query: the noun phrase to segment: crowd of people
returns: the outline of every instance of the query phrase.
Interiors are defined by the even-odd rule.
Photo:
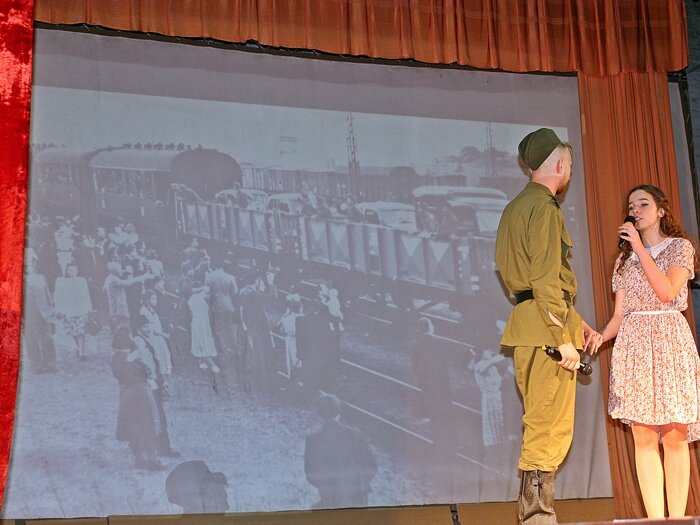
[[[181,457],[171,439],[177,387],[205,374],[216,388],[225,388],[228,393],[239,392],[264,405],[276,392],[281,371],[316,395],[320,389],[331,390],[337,385],[344,314],[337,289],[328,283],[320,283],[317,298],[303,298],[297,291],[279,294],[275,280],[280,268],[252,264],[233,275],[219,258],[212,258],[195,238],[182,252],[167,253],[164,263],[156,250],[140,236],[133,224],[120,220],[110,228],[91,228],[79,218],[37,214],[30,216],[26,261],[25,314],[23,340],[28,356],[28,369],[35,374],[57,373],[59,366],[72,374],[84,361],[102,362],[98,355],[107,340],[112,354],[107,364],[118,385],[119,397],[115,413],[116,440],[127,444],[135,470],[155,471],[168,469],[163,459]],[[334,490],[328,483],[342,472],[319,474],[323,467],[310,456],[306,472],[312,484],[321,475],[326,481],[320,488],[322,506],[339,500],[354,502],[354,493],[342,494],[352,483],[344,483]],[[347,431],[358,447],[364,442],[364,455],[374,461],[371,450],[357,430],[339,423],[340,401],[333,397],[339,408],[332,419],[336,437]],[[309,446],[309,454],[316,458],[331,455],[330,443],[321,436]],[[361,501],[365,503],[376,464],[371,462],[371,473],[364,474]],[[276,329],[284,342],[283,347],[274,343]],[[281,316],[270,304],[283,307]],[[76,357],[70,357],[71,343]]]
[[[279,268],[269,265],[258,268],[254,260],[252,266],[234,274],[224,268],[223,259],[213,260],[206,249],[200,248],[196,238],[185,248],[179,261],[169,262],[168,277],[172,284],[167,291],[165,266],[158,253],[139,236],[134,225],[120,220],[110,229],[99,227],[90,233],[79,217],[67,218],[59,216],[52,220],[43,213],[30,217],[26,265],[26,306],[27,324],[37,328],[24,333],[34,372],[55,372],[55,346],[52,335],[57,327],[74,338],[76,354],[81,362],[89,358],[85,345],[86,337],[96,336],[105,324],[113,338],[122,327],[132,331],[147,323],[150,334],[148,339],[164,377],[169,378],[173,371],[173,361],[180,360],[185,367],[193,362],[200,369],[226,375],[229,386],[236,384],[248,393],[264,391],[279,360],[273,337],[275,326],[285,341],[284,373],[301,373],[302,355],[306,364],[305,376],[313,375],[314,362],[320,362],[327,380],[333,383],[332,370],[338,366],[317,353],[331,353],[339,360],[340,335],[343,330],[343,313],[337,288],[320,283],[318,297],[302,301],[300,294],[293,291],[280,299],[275,281]],[[277,320],[264,304],[269,296],[284,305],[285,311]]]

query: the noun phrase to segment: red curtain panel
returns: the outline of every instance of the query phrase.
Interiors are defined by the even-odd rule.
[[[0,506],[3,497],[8,466],[14,417],[19,358],[19,341],[20,337],[24,231],[27,196],[27,186],[32,47],[33,27],[33,0],[0,0],[0,97],[0,211],[0,386],[0,488]]]

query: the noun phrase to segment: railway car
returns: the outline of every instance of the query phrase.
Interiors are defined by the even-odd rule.
[[[59,215],[72,217],[79,215],[89,222],[94,221],[96,214],[94,186],[89,173],[88,165],[95,152],[88,152],[58,147],[47,147],[43,148],[33,147],[31,161],[30,196],[30,209],[51,215]]]
[[[316,195],[338,199],[350,196],[359,201],[398,201],[414,205],[417,199],[428,203],[437,200],[459,196],[475,196],[501,198],[506,198],[506,194],[500,189],[485,187],[494,181],[488,178],[481,182],[481,187],[473,186],[479,179],[461,174],[418,174],[413,167],[407,166],[386,167],[382,166],[360,166],[357,172],[351,174],[347,167],[339,167],[334,170],[287,169],[278,167],[259,167],[247,163],[242,166],[243,170],[243,187],[265,191],[269,194],[280,193],[307,193],[313,191]]]
[[[362,200],[370,201],[389,200],[395,200],[405,202],[410,202],[411,190],[417,186],[419,182],[419,177],[413,168],[405,166],[399,166],[391,168],[371,167],[363,167],[354,182],[356,188],[355,195],[362,197]]]
[[[54,147],[33,151],[32,160],[31,199],[36,209],[51,215],[81,216],[86,224],[109,225],[118,219],[135,223],[145,235],[174,236],[176,228],[172,219],[175,215],[173,194],[177,192],[183,198],[193,200],[213,200],[217,193],[239,186],[242,181],[242,171],[235,158],[216,150],[199,147],[189,148],[183,145],[138,144],[134,146],[111,147],[88,152]]]
[[[316,266],[323,267],[323,274],[330,275],[337,272],[342,275],[341,280],[347,280],[347,271],[357,276],[357,290],[363,288],[360,283],[399,282],[415,291],[414,297],[431,296],[436,300],[451,298],[456,295],[472,297],[485,291],[484,284],[492,285],[494,274],[492,253],[495,239],[476,235],[465,237],[437,238],[421,232],[407,231],[399,224],[389,226],[331,218],[310,217],[276,210],[261,211],[213,202],[189,202],[176,195],[178,237],[185,239],[198,237],[216,250],[230,250],[237,257],[255,257],[262,261],[284,260],[286,265],[305,266],[309,272]]]
[[[347,168],[323,171],[296,169],[292,170],[275,167],[260,168],[244,165],[244,186],[271,193],[305,193],[312,191],[321,196],[335,198],[344,198],[350,196],[360,200],[373,201],[389,199],[410,202],[412,190],[420,184],[421,179],[413,168],[404,166],[390,167],[377,167],[373,166],[361,167],[358,174],[353,175],[349,174]]]
[[[314,191],[319,195],[334,197],[341,197],[348,194],[348,172],[334,171],[323,171],[292,169],[285,169],[276,167],[256,168],[245,165],[244,186],[265,191],[269,193],[296,193]]]
[[[160,149],[118,148],[102,150],[93,156],[88,167],[94,181],[97,211],[100,216],[111,219],[122,217],[138,221],[143,227],[143,231],[154,233],[168,231],[171,227],[170,215],[166,215],[172,204],[172,190],[176,188],[184,192],[186,196],[196,199],[209,199],[222,190],[233,187],[243,179],[240,167],[232,157],[214,150],[201,148],[191,149]]]

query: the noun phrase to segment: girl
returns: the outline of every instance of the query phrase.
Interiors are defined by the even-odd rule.
[[[670,517],[684,516],[689,489],[690,467],[688,442],[700,439],[700,358],[688,324],[681,312],[687,308],[688,280],[693,278],[697,263],[695,249],[674,217],[664,193],[653,185],[639,185],[628,193],[628,213],[637,221],[624,223],[617,229],[623,242],[613,271],[612,285],[615,296],[614,314],[603,330],[596,345],[616,337],[611,362],[608,410],[611,417],[630,425],[634,441],[637,478],[648,517],[664,517],[664,502]],[[663,446],[663,462],[660,453],[659,443]]]

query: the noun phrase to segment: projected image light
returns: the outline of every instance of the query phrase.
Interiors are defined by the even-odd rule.
[[[499,346],[500,332],[511,308],[493,267],[495,232],[503,207],[527,182],[517,158],[517,143],[532,128],[547,124],[579,150],[576,79],[326,62],[42,30],[37,35],[21,384],[12,462],[3,517],[23,518],[264,511],[514,500],[517,494],[521,406],[514,386],[512,360]],[[609,496],[608,458],[591,452],[604,437],[599,387],[592,383],[579,395],[577,422],[590,431],[575,437],[576,454],[559,473],[560,497]],[[580,291],[577,307],[590,318],[590,278],[582,177],[575,176],[562,204],[573,240]],[[211,498],[192,498],[204,483]]]

